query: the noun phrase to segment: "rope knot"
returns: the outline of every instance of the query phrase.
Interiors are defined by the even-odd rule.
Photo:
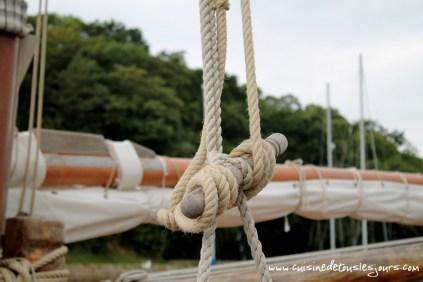
[[[186,211],[182,211],[180,201],[176,206],[174,210],[160,210],[158,214],[158,221],[167,227],[174,230],[179,229],[186,232],[199,233],[203,231],[207,228],[215,221],[217,216],[221,215],[225,210],[235,206],[238,195],[238,186],[237,181],[234,176],[228,168],[222,164],[211,164],[205,166],[190,179],[185,190],[184,197],[191,192],[202,193],[204,196],[204,208],[200,216],[193,218],[185,216]],[[191,209],[196,207],[188,207]]]
[[[259,193],[271,179],[276,162],[275,152],[270,143],[262,139],[257,144],[253,144],[250,139],[244,141],[239,145],[233,149],[229,156],[230,162],[236,166],[242,173],[243,180],[240,184],[240,187],[247,197],[247,199],[250,199]],[[262,152],[258,154],[252,152]]]
[[[167,227],[172,230],[181,230],[187,232],[197,233],[202,232],[214,223],[217,217],[226,210],[235,206],[240,195],[245,195],[249,199],[253,197],[261,191],[270,179],[276,162],[275,150],[269,142],[262,140],[256,145],[248,139],[239,145],[228,155],[215,152],[210,152],[207,156],[208,164],[202,167],[185,182],[183,187],[178,188],[177,195],[177,200],[172,203],[169,210],[160,210],[158,214],[158,221]],[[263,152],[255,159],[255,150]],[[257,145],[259,149],[253,147]]]

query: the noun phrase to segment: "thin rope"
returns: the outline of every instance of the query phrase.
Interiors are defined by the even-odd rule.
[[[375,131],[373,126],[370,131],[369,129],[370,141],[371,149],[374,162],[374,169],[377,170],[379,169],[379,161],[376,148],[375,135]],[[370,121],[372,116],[371,113],[370,100],[368,90],[367,80],[366,75],[363,70],[363,84],[364,94],[367,104],[367,115],[369,118]]]
[[[108,179],[105,185],[104,196],[105,199],[108,199],[109,191],[110,188],[113,184],[113,180],[115,176],[118,169],[118,166],[116,160],[115,161],[113,157],[111,157],[112,161],[113,165],[112,163],[111,171],[109,175]]]
[[[306,188],[307,188],[306,176],[304,170],[302,166],[303,162],[302,159],[296,159],[292,161],[290,160],[286,160],[285,163],[287,165],[293,166],[296,171],[298,175],[298,184],[300,195],[298,204],[295,209],[295,211],[296,211],[303,207],[308,207],[308,200]],[[306,202],[306,205],[303,204]]]
[[[396,172],[400,178],[404,185],[405,189],[405,193],[406,204],[404,208],[404,217],[401,218],[400,222],[404,222],[404,218],[407,219],[408,219],[410,212],[410,199],[409,190],[410,190],[408,181],[407,177],[405,177],[403,173],[399,172]]]
[[[363,204],[364,192],[364,185],[362,176],[360,171],[355,168],[351,168],[353,169],[350,169],[353,174],[354,180],[356,181],[355,184],[357,186],[358,190],[358,201],[357,205],[355,209],[355,213],[357,213],[360,208],[361,208]]]
[[[326,216],[327,213],[328,207],[328,201],[326,195],[327,195],[326,191],[327,185],[327,181],[324,181],[322,174],[319,168],[314,165],[308,165],[305,167],[308,167],[314,170],[316,173],[319,179],[320,185],[322,189],[323,204],[324,206],[323,212]]]
[[[41,54],[40,77],[40,81],[39,85],[38,94],[37,125],[36,132],[37,140],[40,147],[42,143],[42,136],[41,132],[43,119],[44,91],[45,87],[45,80],[46,58],[47,45],[48,33],[48,0],[45,0],[44,12],[43,21],[43,30],[42,37]],[[30,215],[33,214],[37,187],[36,186],[36,177],[38,170],[38,165],[39,153],[37,153],[35,157],[35,164],[32,182],[32,188],[30,208]]]
[[[32,72],[31,96],[30,101],[30,108],[29,113],[28,128],[29,138],[27,146],[27,153],[24,172],[24,178],[22,190],[20,196],[19,204],[18,209],[18,214],[23,214],[23,203],[26,196],[26,192],[28,184],[28,174],[30,161],[30,157],[32,154],[32,146],[33,130],[35,115],[35,108],[37,92],[38,75],[39,67],[40,38],[41,28],[41,20],[42,4],[42,0],[39,0],[38,13],[36,19],[36,31],[37,45],[34,52],[34,58]]]

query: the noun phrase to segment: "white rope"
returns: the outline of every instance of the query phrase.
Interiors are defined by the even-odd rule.
[[[407,178],[408,177],[405,177],[403,173],[399,172],[396,172],[400,178],[404,185],[405,190],[404,197],[406,199],[405,203],[406,202],[404,209],[404,217],[399,221],[402,222],[407,221],[403,219],[408,219],[410,212],[410,200],[409,189],[410,191],[409,184]]]
[[[296,159],[292,161],[290,160],[286,160],[284,164],[291,166],[293,166],[296,171],[297,171],[298,177],[298,185],[300,194],[299,197],[299,201],[297,206],[294,211],[300,210],[303,206],[307,207],[308,205],[308,200],[306,188],[307,188],[306,176],[302,166],[303,162],[301,159]],[[303,204],[306,203],[306,205]]]
[[[305,167],[309,167],[313,169],[316,173],[319,179],[320,185],[322,189],[322,196],[323,200],[322,200],[324,208],[323,209],[323,213],[326,214],[327,214],[328,206],[328,201],[326,195],[326,189],[327,185],[322,176],[322,174],[319,168],[314,165],[308,165]]]

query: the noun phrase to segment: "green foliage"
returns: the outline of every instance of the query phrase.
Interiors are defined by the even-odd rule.
[[[64,17],[52,14],[50,18],[47,59],[44,126],[49,128],[100,133],[107,138],[118,140],[129,139],[149,147],[158,153],[174,156],[192,156],[198,144],[202,122],[202,104],[201,97],[202,71],[190,69],[184,62],[183,52],[152,54],[140,30],[126,27],[113,21],[86,23],[77,18],[68,16]],[[277,97],[261,94],[262,129],[264,136],[273,132],[283,132],[289,139],[289,149],[279,160],[302,158],[304,162],[319,165],[326,165],[325,109],[317,105],[302,105],[294,95],[284,95]],[[71,246],[75,249],[81,248],[95,254],[104,254],[120,248],[134,249],[138,255],[160,258],[196,258],[200,245],[200,236],[172,233],[156,226],[142,226],[122,234],[93,240]],[[278,255],[318,249],[328,245],[327,228],[326,223],[306,220],[297,216],[291,216],[291,233],[283,233],[283,218],[257,225],[267,255]],[[390,132],[371,120],[365,126],[373,135],[380,169],[419,172],[423,172],[423,160],[417,157],[402,133],[397,131]],[[226,75],[223,98],[223,119],[224,149],[228,151],[248,136],[248,127],[245,96],[245,86],[240,84],[234,75]],[[338,111],[333,110],[333,120],[335,149],[334,154],[334,165],[341,167],[357,166],[359,162],[358,145],[358,126],[347,121]],[[239,228],[218,230],[217,254],[221,258],[233,259],[248,258],[249,249]],[[30,74],[28,74],[21,89],[18,126],[21,130],[26,128],[30,88]],[[340,244],[346,245],[354,243],[357,225],[353,220],[345,219],[339,231]],[[423,233],[419,228],[390,226],[392,236],[410,236]],[[376,167],[375,155],[371,148],[370,135],[367,135],[368,167]],[[380,240],[379,227],[374,224],[374,240]]]

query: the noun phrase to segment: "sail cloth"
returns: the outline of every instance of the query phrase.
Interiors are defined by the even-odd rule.
[[[15,135],[11,157],[11,162],[9,174],[9,186],[22,186],[25,180],[28,185],[34,185],[37,187],[41,186],[47,174],[47,165],[46,160],[39,147],[35,134],[30,134],[27,132],[22,132]]]
[[[328,180],[323,179],[299,182],[272,182],[257,196],[248,202],[256,222],[261,222],[282,217],[289,214],[294,213],[307,218],[317,220],[350,216],[354,218],[417,225],[423,225],[423,186],[390,182],[368,181],[361,182],[345,180]],[[172,190],[167,188],[149,187],[143,187],[136,190],[109,190],[108,197],[104,198],[104,188],[95,188],[71,187],[72,189],[53,191],[44,190],[37,192],[34,215],[63,222],[65,227],[65,242],[69,243],[121,232],[132,228],[140,224],[152,223],[156,225],[156,213],[159,209],[167,206]],[[241,225],[237,209],[231,209],[218,218],[218,227],[232,227]],[[20,192],[21,188],[11,188],[9,194],[7,216],[12,217],[16,215]]]

